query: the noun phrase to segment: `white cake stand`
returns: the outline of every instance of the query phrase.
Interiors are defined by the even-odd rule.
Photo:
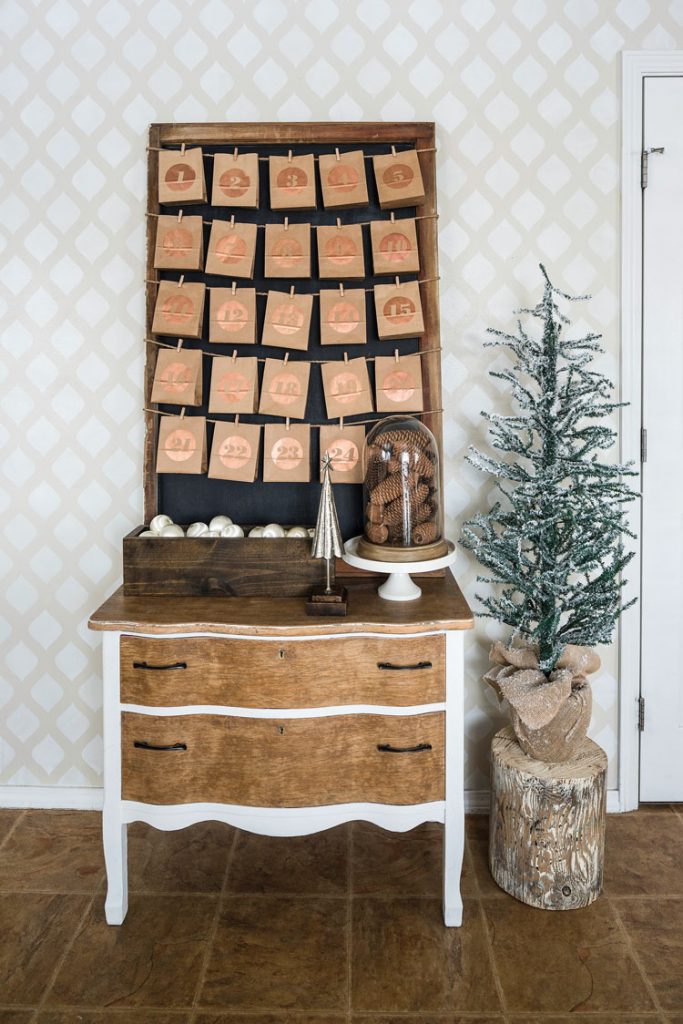
[[[421,596],[422,591],[413,581],[410,574],[431,571],[449,566],[455,562],[457,555],[455,544],[447,540],[448,552],[443,556],[426,560],[409,562],[391,562],[365,558],[356,554],[360,536],[351,539],[345,543],[343,558],[349,565],[374,572],[388,574],[387,580],[378,587],[378,595],[386,600],[399,601],[409,601],[417,599]]]

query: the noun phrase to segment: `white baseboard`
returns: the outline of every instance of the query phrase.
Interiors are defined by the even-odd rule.
[[[23,786],[0,786],[0,808],[78,809],[83,810],[101,810],[103,803],[103,789],[94,787]],[[489,790],[473,790],[465,792],[465,809],[468,814],[489,813]],[[607,813],[619,813],[623,809],[619,790],[609,790],[607,794]]]

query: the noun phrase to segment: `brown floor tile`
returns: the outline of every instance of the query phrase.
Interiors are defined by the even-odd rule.
[[[489,834],[489,814],[469,814],[465,816],[465,833],[467,841],[479,841],[488,842]]]
[[[466,900],[462,928],[444,928],[441,900],[401,898],[388,899],[360,897],[353,900],[352,1007],[355,1014],[371,1011],[390,1013],[406,1011],[439,1013],[498,1010],[499,1002],[490,965],[482,922],[476,901]]]
[[[347,901],[327,898],[248,897],[226,898],[221,910],[212,952],[199,1002],[202,1007],[220,1007],[226,1010],[329,1010],[337,1012],[347,1004],[347,962],[346,953]]]
[[[271,838],[242,832],[238,837],[228,875],[227,892],[254,893],[328,895],[344,895],[347,890],[347,854],[348,848],[347,827],[341,827],[308,836]]]
[[[122,1010],[87,1011],[79,1010],[53,1011],[38,1013],[37,1024],[186,1024],[189,1020],[189,1013],[185,1012],[139,1010],[126,1009]]]
[[[373,1014],[369,1016],[353,1014],[351,1018],[351,1024],[504,1024],[504,1017],[500,1015],[483,1016],[466,1014],[466,1016],[458,1015],[451,1015],[445,1016],[440,1014],[436,1016],[410,1014],[410,1016],[386,1016]],[[540,1024],[537,1020],[534,1024]]]
[[[490,897],[504,897],[508,895],[497,884],[492,877],[489,867],[489,849],[488,840],[468,840],[468,848],[471,859],[473,872],[480,895]]]
[[[679,1011],[683,1010],[683,900],[648,900],[626,899],[619,900],[616,909],[632,941],[637,955],[655,991],[662,1007],[666,1010]]]
[[[2,843],[24,811],[20,809],[0,808],[0,845]]]
[[[71,940],[88,903],[89,897],[80,895],[66,895],[23,893],[0,894],[0,978],[2,986],[2,1001],[9,1004],[35,1005],[42,995],[67,943]]]
[[[130,825],[128,832],[129,864],[129,891],[164,892],[217,892],[221,889],[234,836],[234,830],[229,826],[215,822],[206,822],[175,831],[165,832],[141,823]]]
[[[186,1007],[192,1004],[216,906],[215,897],[183,894],[166,895],[138,895],[131,896],[127,918],[121,926],[108,926],[105,921],[103,908],[99,900],[89,914],[59,972],[46,1001],[47,1007],[72,1006],[93,1007]]]
[[[440,896],[442,887],[443,867],[443,826],[433,823],[425,824],[404,833],[392,833],[368,823],[359,823],[354,826],[352,875],[354,893],[369,895],[423,895]]]
[[[508,1010],[564,1013],[653,1010],[654,1006],[629,951],[609,902],[603,899],[582,910],[559,912],[541,911],[510,898],[482,900],[489,927],[495,960]]]
[[[683,895],[683,871],[681,867],[681,848],[683,844],[683,824],[667,806],[657,810],[643,810],[629,814],[609,815],[607,819],[604,881],[607,895]]]
[[[4,1010],[0,1009],[0,1024],[30,1024],[33,1017],[33,1010]]]
[[[294,1016],[286,1012],[282,1014],[278,1013],[274,1014],[214,1013],[199,1013],[195,1019],[195,1024],[248,1024],[299,1024],[346,1024],[347,1018],[343,1015],[328,1014],[328,1013],[305,1014],[298,1013]]]
[[[94,891],[102,881],[104,870],[102,846],[101,815],[95,812],[53,810],[49,811],[28,811],[0,850],[0,889],[4,891],[29,890],[56,892]]]
[[[536,1014],[529,1016],[514,1016],[509,1019],[516,1024],[663,1024],[663,1019],[657,1014],[650,1014],[610,1013],[597,1015],[591,1014],[572,1014],[568,1015],[544,1014],[540,1016]]]

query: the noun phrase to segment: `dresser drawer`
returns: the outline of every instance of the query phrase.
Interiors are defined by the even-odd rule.
[[[445,699],[445,639],[444,634],[398,638],[375,638],[353,637],[295,641],[244,640],[215,637],[187,638],[148,638],[124,635],[121,639],[121,699],[123,703],[156,706],[208,705],[264,708],[318,707],[354,704],[405,706],[440,702]]]
[[[444,799],[444,716],[442,712],[408,716],[347,715],[305,719],[254,719],[215,715],[155,716],[122,713],[122,798],[156,805],[205,802],[274,807],[298,807],[354,802],[412,804]]]

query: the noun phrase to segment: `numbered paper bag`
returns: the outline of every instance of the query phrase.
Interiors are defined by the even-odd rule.
[[[170,349],[160,348],[158,353],[150,402],[170,404],[181,406],[198,406],[202,404],[202,352],[197,349]]]
[[[208,478],[248,482],[253,482],[256,478],[262,426],[255,424],[249,424],[222,422],[215,424],[208,473]]]
[[[194,475],[206,473],[207,465],[206,426],[206,417],[160,416],[156,469],[156,473],[190,474]]]
[[[326,208],[348,208],[368,205],[368,196],[364,153],[360,151],[341,153],[338,150],[333,154],[319,156],[319,168],[322,191],[323,203]]]
[[[362,453],[365,439],[365,428],[359,425],[342,427],[333,425],[320,427],[320,457],[328,453],[331,460],[331,483],[363,483]]]
[[[240,358],[236,357],[215,357],[211,360],[212,368],[208,412],[213,413],[254,413],[257,407],[257,359],[253,357]]]
[[[214,220],[211,228],[205,270],[207,274],[215,274],[232,277],[253,278],[255,257],[257,228],[256,224],[236,223],[232,217],[230,221]]]
[[[254,288],[238,288],[233,284],[232,288],[210,288],[209,342],[229,344],[256,344],[256,292]]]
[[[158,178],[159,204],[179,204],[206,203],[207,197],[202,152],[201,148],[191,148],[182,153],[178,150],[163,150],[159,151]]]
[[[201,270],[203,263],[203,222],[200,216],[179,217],[162,215],[157,218],[157,226],[154,256],[154,269],[189,270]]]
[[[345,417],[373,411],[373,405],[366,360],[360,357],[351,360],[326,363],[321,366],[324,393],[328,418]]]
[[[366,306],[364,289],[346,289],[342,287],[338,290],[324,289],[320,291],[320,345],[336,345],[365,344],[367,339],[366,326]]]
[[[152,326],[152,333],[180,337],[201,337],[206,288],[203,283],[181,283],[163,280],[159,282]]]
[[[309,278],[311,274],[311,224],[292,224],[286,223],[282,225],[274,224],[267,224],[265,230],[265,255],[264,272],[266,278]]]
[[[373,157],[373,162],[379,200],[381,209],[418,205],[424,202],[425,196],[424,186],[418,156],[415,150],[411,149],[393,154],[378,155]]]
[[[264,429],[264,461],[263,478],[264,482],[308,482],[310,478],[310,426],[306,424],[289,424],[289,428],[284,424],[267,424]]]
[[[292,362],[274,359],[266,359],[258,413],[298,419],[304,419],[307,400],[310,374],[310,362]]]
[[[349,279],[365,277],[362,228],[357,224],[341,225],[335,226],[318,226],[316,230],[318,256],[319,278]]]
[[[375,363],[377,412],[398,412],[405,411],[416,412],[424,410],[422,378],[421,357],[416,354],[400,356],[398,360],[394,357],[377,357]]]
[[[374,274],[393,274],[410,273],[419,271],[419,261],[416,222],[413,218],[389,221],[373,221],[370,225],[371,243]]]
[[[316,209],[316,201],[314,161],[313,155],[293,156],[291,153],[287,156],[270,156],[269,163],[270,204],[272,210],[289,209]]]
[[[262,338],[262,344],[289,349],[303,350],[308,349],[313,300],[312,294],[303,294],[268,291]]]
[[[259,208],[259,169],[258,154],[254,153],[239,154],[236,150],[234,154],[215,154],[213,165],[212,194],[211,202],[213,206],[224,206],[246,208]]]
[[[379,339],[393,339],[421,336],[425,331],[418,283],[414,281],[403,284],[385,285],[375,285],[374,293]]]

